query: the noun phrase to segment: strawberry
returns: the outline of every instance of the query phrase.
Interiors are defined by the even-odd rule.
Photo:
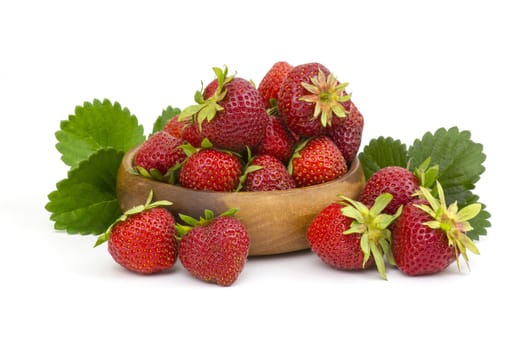
[[[235,152],[242,152],[248,147],[253,148],[261,141],[268,119],[262,98],[257,90],[251,83],[244,79],[236,77],[228,76],[227,66],[224,70],[214,68],[217,78],[208,85],[203,92],[197,92],[195,100],[198,104],[186,108],[178,119],[192,119],[196,121],[203,136],[208,138],[216,147],[231,150]]]
[[[364,256],[360,246],[360,236],[356,235],[344,235],[343,232],[347,230],[350,226],[352,219],[344,215],[341,210],[345,205],[338,203],[332,203],[321,211],[313,220],[307,230],[307,240],[312,250],[322,261],[331,266],[338,269],[359,269],[363,268],[363,260]],[[365,267],[371,266],[372,262],[370,259],[365,265]]]
[[[145,204],[128,210],[100,236],[95,245],[96,246],[108,241],[108,249],[110,254],[117,263],[131,271],[142,274],[150,274],[167,270],[173,266],[177,258],[177,245],[175,225],[175,221],[171,213],[161,206],[173,204],[167,201],[159,201],[152,203],[153,192],[150,192]]]
[[[477,203],[471,204],[459,210],[456,202],[447,207],[443,190],[438,181],[437,186],[439,199],[434,198],[428,189],[421,186],[420,190],[424,199],[419,199],[410,203],[405,206],[401,215],[394,228],[392,246],[394,259],[399,269],[404,273],[411,276],[437,273],[446,269],[455,259],[459,270],[459,255],[463,257],[468,266],[467,250],[479,255],[478,249],[466,234],[472,228],[468,221],[476,216],[481,211],[481,205]]]
[[[397,166],[388,166],[377,171],[371,176],[365,185],[359,197],[359,201],[368,206],[371,206],[379,195],[383,193],[389,193],[393,195],[393,199],[385,209],[385,213],[394,214],[401,205],[405,205],[416,198],[412,196],[418,190],[420,185],[419,181],[414,174],[407,169]]]
[[[296,141],[289,131],[287,127],[280,118],[273,116],[269,116],[269,120],[263,137],[261,141],[254,150],[254,154],[259,155],[267,154],[276,157],[284,163],[288,162],[293,152],[294,146]]]
[[[322,210],[312,221],[308,227],[306,237],[313,252],[325,263],[335,268],[346,270],[364,269],[372,265],[372,260],[369,259],[371,253],[382,278],[386,279],[386,271],[384,260],[384,254],[392,265],[393,260],[390,248],[391,233],[387,227],[399,216],[400,212],[394,215],[382,214],[380,213],[392,198],[391,194],[384,194],[379,197],[374,205],[369,209],[364,205],[349,198],[342,197],[343,201],[339,203],[332,203]]]
[[[182,136],[183,140],[189,143],[194,147],[200,147],[201,144],[204,138],[204,137],[200,131],[199,132],[198,124],[192,123],[187,123],[187,124],[182,131]]]
[[[258,86],[258,90],[260,94],[267,109],[271,109],[276,106],[277,100],[277,96],[281,85],[287,73],[293,69],[293,66],[288,63],[284,61],[280,61],[275,63],[265,75]]]
[[[165,131],[174,136],[178,138],[182,138],[183,130],[186,127],[187,123],[179,120],[179,115],[176,115],[167,122],[163,129]]]
[[[346,117],[350,108],[350,96],[344,91],[348,83],[340,84],[327,68],[318,63],[309,63],[294,67],[286,76],[281,85],[278,95],[278,106],[279,112],[292,132],[302,137],[320,136],[326,134],[326,127],[330,125],[334,116],[342,118]]]
[[[341,151],[347,162],[349,164],[355,159],[361,143],[362,135],[364,124],[364,120],[362,115],[352,101],[350,101],[350,111],[346,117],[342,118],[332,118],[332,125],[328,127],[328,134]]]
[[[297,187],[302,187],[322,183],[333,180],[343,175],[347,172],[347,164],[341,152],[330,138],[323,136],[307,139],[297,147],[289,163],[289,171],[296,183]]]
[[[183,139],[173,136],[165,131],[159,131],[148,138],[140,148],[135,157],[135,165],[140,174],[160,180],[165,176],[172,167],[183,162],[185,160],[186,156],[184,152],[180,147],[183,143]]]
[[[228,152],[221,151],[213,148],[203,148],[190,155],[180,169],[179,178],[179,184],[184,187],[198,190],[217,191],[233,191],[238,187],[242,173],[242,164],[238,157]]]
[[[232,209],[215,218],[213,211],[205,210],[205,217],[198,220],[179,213],[180,219],[188,225],[177,224],[180,242],[179,247],[180,260],[185,269],[197,278],[207,282],[211,282],[223,286],[230,286],[236,280],[243,269],[247,259],[250,241],[245,226],[233,216],[237,209]]]
[[[244,191],[261,191],[284,190],[295,188],[295,183],[291,176],[282,162],[273,156],[269,155],[261,155],[253,158],[248,169],[255,169],[247,173],[244,185]]]

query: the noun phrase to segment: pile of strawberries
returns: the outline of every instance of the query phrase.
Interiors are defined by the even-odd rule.
[[[364,119],[345,91],[346,84],[340,84],[331,72],[319,62],[293,66],[285,62],[277,62],[270,69],[256,88],[253,83],[242,78],[228,74],[228,69],[213,68],[216,76],[202,91],[197,91],[195,95],[196,104],[188,107],[168,122],[163,130],[151,136],[136,154],[135,165],[140,174],[196,190],[215,191],[259,191],[282,190],[322,183],[338,178],[346,173],[360,146]]]
[[[229,286],[234,282],[243,269],[248,256],[249,244],[249,237],[245,227],[239,220],[234,217],[236,209],[229,210],[217,216],[209,210],[205,210],[203,217],[197,219],[183,214],[179,214],[180,219],[178,224],[171,212],[163,207],[173,204],[164,200],[152,202],[154,192],[150,192],[145,204],[132,208],[127,211],[98,238],[95,246],[108,242],[109,253],[118,264],[133,272],[146,275],[162,272],[171,269],[179,258],[184,268],[194,276],[204,281],[215,283],[222,286]]]
[[[345,90],[347,84],[341,84],[327,68],[317,62],[293,66],[285,62],[276,62],[257,87],[250,81],[228,74],[228,69],[213,68],[216,76],[203,90],[195,92],[195,102],[165,124],[164,129],[152,135],[139,149],[134,160],[137,174],[200,191],[264,191],[285,190],[318,184],[339,178],[346,173],[360,146],[364,119]],[[349,270],[362,269],[375,265],[382,277],[386,279],[385,261],[409,275],[436,273],[444,269],[461,255],[468,263],[467,250],[478,254],[477,249],[465,233],[471,229],[469,222],[481,209],[480,204],[472,204],[460,210],[453,204],[447,207],[441,186],[427,180],[436,178],[436,170],[423,167],[416,171],[418,178],[406,169],[398,167],[383,168],[371,177],[357,200],[341,196],[341,201],[330,204],[313,219],[305,234],[313,252],[333,268]],[[199,220],[179,213],[179,224],[164,206],[172,204],[165,201],[153,202],[152,193],[145,204],[129,210],[98,239],[97,245],[107,241],[109,251],[116,262],[134,272],[148,274],[171,269],[179,256],[182,264],[191,274],[202,280],[228,286],[235,281],[245,265],[250,243],[245,226],[234,217],[235,209],[217,216],[207,209]]]
[[[188,107],[168,121],[162,130],[151,135],[137,152],[134,161],[137,174],[192,189],[206,191],[265,191],[284,190],[323,183],[340,177],[346,173],[360,146],[364,119],[345,91],[346,84],[340,84],[329,70],[319,63],[304,64],[294,67],[285,62],[277,62],[266,74],[257,88],[250,81],[228,74],[228,69],[213,68],[216,76],[203,90],[195,92],[195,105]],[[178,223],[170,212],[163,207],[172,203],[165,201],[152,202],[152,192],[145,203],[125,212],[97,241],[96,246],[108,241],[108,250],[115,261],[129,270],[141,274],[157,273],[172,268],[178,257],[186,270],[199,279],[225,286],[231,285],[243,269],[249,251],[249,236],[243,224],[234,217],[236,208],[219,215],[207,210],[199,220],[180,213]]]
[[[386,271],[385,260],[406,275],[413,276],[438,273],[447,268],[455,260],[459,270],[459,256],[463,257],[468,266],[467,250],[479,255],[478,249],[466,233],[473,228],[469,223],[482,209],[478,202],[459,209],[456,203],[447,206],[444,192],[439,182],[434,183],[437,168],[424,163],[413,173],[406,169],[398,166],[390,166],[382,168],[370,177],[357,200],[341,196],[342,201],[331,204],[322,210],[313,220],[307,230],[306,236],[313,252],[318,255],[323,262],[335,268],[345,270],[358,270],[367,268],[375,264],[382,278],[386,279]],[[427,186],[435,188],[438,194],[437,199]]]

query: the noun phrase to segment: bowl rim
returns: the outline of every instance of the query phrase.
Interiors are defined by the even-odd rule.
[[[177,191],[183,191],[189,193],[193,193],[196,195],[201,195],[206,194],[212,196],[220,196],[229,195],[243,197],[252,197],[259,196],[270,193],[273,195],[280,193],[284,194],[299,193],[299,192],[304,193],[308,191],[314,191],[321,188],[330,186],[331,184],[345,180],[356,176],[358,172],[362,171],[360,164],[359,158],[355,157],[346,173],[335,179],[323,183],[307,186],[294,188],[285,190],[265,191],[234,191],[230,192],[226,191],[219,191],[197,190],[181,186],[176,184],[172,184],[148,178],[132,172],[130,171],[134,169],[134,159],[136,154],[142,145],[141,143],[125,153],[121,162],[122,170],[132,176],[136,176],[142,180],[148,182],[150,182],[158,186],[166,186],[166,188],[172,188]]]

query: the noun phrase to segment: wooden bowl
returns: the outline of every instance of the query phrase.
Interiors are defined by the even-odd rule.
[[[250,246],[249,255],[267,255],[283,253],[301,250],[309,248],[306,238],[306,230],[311,221],[320,211],[331,203],[338,200],[337,194],[342,194],[348,197],[357,198],[364,185],[364,175],[358,159],[353,162],[349,170],[344,176],[329,182],[312,186],[281,191],[255,192],[218,192],[198,191],[152,180],[133,174],[128,170],[133,169],[133,162],[138,146],[125,154],[118,172],[117,185],[117,196],[121,207],[123,211],[145,202],[149,192],[153,190],[155,200],[168,200],[174,204],[167,208],[178,218],[178,212],[198,218],[203,215],[204,209],[211,209],[217,214],[221,213],[230,208],[239,208],[236,217],[246,226],[250,239]]]

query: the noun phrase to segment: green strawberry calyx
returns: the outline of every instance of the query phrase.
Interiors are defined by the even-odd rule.
[[[351,94],[344,94],[345,89],[348,85],[348,83],[339,84],[335,77],[331,72],[327,77],[323,71],[319,69],[317,76],[311,77],[311,83],[302,82],[301,85],[310,93],[301,97],[299,100],[315,104],[313,119],[319,118],[323,127],[331,125],[333,115],[343,119],[350,112],[345,109],[341,103],[349,101],[351,97]]]
[[[197,122],[200,130],[202,130],[202,124],[205,120],[209,122],[213,120],[217,112],[224,109],[219,103],[226,97],[228,90],[224,87],[234,79],[235,75],[228,76],[228,68],[225,64],[224,69],[213,67],[213,70],[217,78],[218,85],[213,95],[207,99],[204,99],[202,81],[201,84],[201,90],[197,90],[194,96],[195,104],[184,109],[179,116],[179,121],[183,121],[191,119]]]
[[[129,174],[138,175],[150,179],[157,181],[171,184],[175,184],[177,177],[178,179],[178,174],[184,163],[185,162],[177,163],[168,169],[164,175],[156,168],[146,169],[140,166],[135,166],[135,168],[128,169]]]
[[[126,211],[110,225],[104,233],[100,235],[95,244],[94,247],[96,247],[104,243],[109,240],[113,227],[120,222],[124,221],[129,217],[140,213],[157,207],[166,206],[172,205],[173,203],[167,200],[163,200],[152,202],[153,196],[153,191],[150,191],[147,198],[145,203],[131,208]]]
[[[289,174],[292,175],[294,170],[293,167],[293,163],[294,159],[302,158],[301,152],[313,138],[314,137],[309,137],[301,140],[298,144],[294,150],[292,155],[288,163],[287,168]]]
[[[191,144],[189,143],[185,143],[179,146],[179,148],[181,148],[185,154],[187,158],[199,152],[200,150],[205,149],[212,149],[213,145],[210,140],[206,137],[201,141],[200,147],[195,147]]]
[[[255,158],[252,154],[251,150],[247,145],[246,147],[246,151],[247,159],[246,164],[245,164],[243,173],[240,178],[239,184],[235,190],[235,192],[238,192],[242,190],[246,181],[248,174],[252,173],[259,170],[263,169],[263,166],[257,165],[253,165],[252,163],[254,158]]]
[[[386,269],[384,259],[385,255],[390,265],[395,265],[395,263],[391,249],[392,236],[389,227],[401,214],[402,210],[401,205],[393,216],[382,212],[394,197],[389,193],[383,193],[377,197],[371,208],[353,199],[342,196],[344,208],[340,209],[342,213],[353,220],[350,226],[343,234],[361,234],[360,245],[362,251],[364,255],[363,260],[363,268],[372,254],[378,271],[382,278],[386,280]]]
[[[177,239],[180,240],[185,235],[189,232],[195,227],[206,226],[213,222],[217,217],[221,217],[225,216],[230,217],[234,217],[239,209],[237,208],[231,208],[216,216],[212,210],[206,209],[204,211],[204,215],[197,219],[191,216],[180,213],[179,212],[179,216],[183,223],[176,223]]]
[[[153,168],[148,170],[142,167],[138,166],[134,168],[128,170],[131,174],[140,176],[157,181],[174,184],[178,178],[180,171],[187,161],[188,158],[202,149],[208,149],[213,148],[213,145],[209,139],[205,137],[201,142],[200,148],[195,147],[189,143],[185,143],[177,147],[185,153],[186,157],[182,162],[177,163],[168,169],[164,175],[157,169]]]
[[[436,199],[427,188],[421,187],[420,190],[422,196],[430,205],[420,204],[414,205],[423,211],[434,219],[423,224],[433,229],[438,229],[444,232],[447,237],[449,246],[453,246],[455,250],[457,267],[460,271],[459,256],[462,256],[468,268],[470,269],[467,251],[468,250],[475,254],[479,255],[479,250],[466,233],[474,229],[469,222],[469,221],[478,215],[483,207],[480,203],[474,203],[459,209],[457,202],[452,203],[447,207],[445,199],[444,191],[439,181],[436,181],[438,196]]]
[[[435,165],[430,166],[431,162],[431,157],[427,157],[414,171],[413,173],[419,181],[420,186],[427,188],[433,188],[439,175],[439,165],[435,164]],[[407,168],[408,169],[410,165],[408,165]]]
[[[279,116],[278,101],[276,98],[270,98],[269,102],[270,106],[270,107],[266,109],[267,114],[270,116],[274,116],[278,117]]]

